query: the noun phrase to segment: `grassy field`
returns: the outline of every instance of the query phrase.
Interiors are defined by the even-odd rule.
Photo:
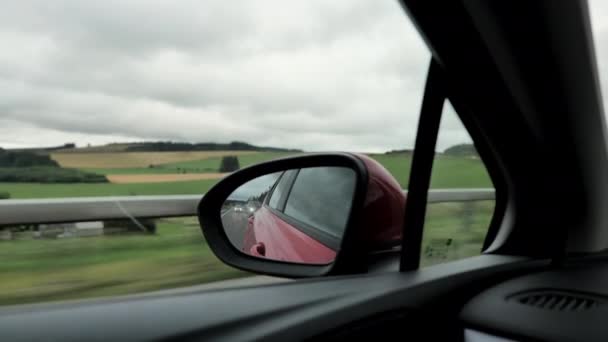
[[[470,159],[450,156],[438,155],[434,161],[431,183],[431,187],[436,188],[485,188],[492,187],[492,183],[482,162],[477,159]],[[409,176],[409,171],[411,167],[411,154],[396,154],[386,155],[383,154],[379,155],[369,155],[384,166],[399,182],[406,189]]]
[[[493,187],[484,166],[480,160],[439,155],[435,158],[431,183],[433,188],[468,188]],[[407,185],[411,163],[411,154],[372,154],[369,156],[376,160],[384,166],[399,182],[405,188]],[[200,160],[188,161],[175,163],[163,164],[152,170],[157,170],[162,173],[168,170],[180,168],[189,172],[213,172],[219,168],[221,157]],[[265,161],[288,156],[293,154],[286,153],[266,152],[239,156],[239,160],[241,168]]]
[[[97,174],[104,175],[127,175],[150,174],[173,174],[179,171],[175,168],[166,168],[161,165],[153,168],[144,167],[146,168],[139,167],[135,168],[82,168],[80,169]],[[210,170],[206,172],[217,172],[217,168],[215,171]]]
[[[116,295],[140,292],[198,284],[247,275],[247,273],[236,270],[225,265],[214,256],[203,238],[195,218],[159,219],[156,235],[136,235],[115,237],[94,237],[74,239],[34,240],[29,238],[0,242],[0,305]]]
[[[227,155],[233,155],[240,156],[255,153],[254,151],[189,151],[185,152],[121,152],[99,153],[51,153],[51,158],[59,163],[61,167],[72,168],[80,168],[84,169],[91,168],[145,168],[151,165],[172,163],[193,160],[201,160],[209,158]]]
[[[106,175],[107,179],[112,183],[117,184],[144,183],[169,183],[186,181],[207,180],[214,180],[218,181],[231,173],[178,173],[176,174],[122,174]]]
[[[201,194],[208,190],[218,180],[202,180],[200,181],[186,181],[162,183],[104,184],[48,184],[26,183],[0,183],[0,192],[9,192],[12,198],[41,198],[64,197],[97,196],[193,194]],[[431,186],[435,188],[482,188],[493,187],[482,163],[478,160],[444,156],[438,156],[435,161],[433,171]],[[164,174],[175,173],[178,168],[192,172],[216,172],[220,162],[221,158],[217,157],[210,157],[205,159],[163,164],[153,168],[84,169],[106,175],[119,174],[135,175],[140,174]],[[370,155],[385,166],[397,179],[403,187],[407,187],[411,157],[407,154],[395,155]],[[285,153],[263,152],[238,156],[241,167],[289,155]],[[165,160],[176,157],[164,157]]]
[[[428,206],[427,211],[422,246],[421,265],[427,266],[453,260],[479,255],[494,211],[494,201],[475,201],[471,202],[436,203]]]
[[[161,163],[154,163],[155,167],[151,168],[147,167],[113,168],[83,168],[84,170],[104,175],[121,174],[161,174],[181,172],[196,173],[213,172],[217,172],[220,166],[222,156],[212,156],[199,159],[181,161],[177,162]],[[293,153],[271,152],[259,152],[255,153],[238,155],[240,167],[243,168],[258,163],[291,155],[295,155]]]
[[[0,192],[8,192],[13,199],[26,198],[49,198],[72,197],[103,196],[155,195],[182,194],[203,194],[218,181],[216,180],[200,180],[198,181],[185,181],[165,183],[142,183],[120,184],[105,183],[97,184],[48,184],[26,183],[0,183]]]

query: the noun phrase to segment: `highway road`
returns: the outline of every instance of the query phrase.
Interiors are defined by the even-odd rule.
[[[227,235],[232,244],[238,249],[241,250],[243,243],[244,237],[248,222],[248,217],[250,213],[244,210],[242,211],[237,211],[234,209],[230,209],[222,213],[222,222]]]

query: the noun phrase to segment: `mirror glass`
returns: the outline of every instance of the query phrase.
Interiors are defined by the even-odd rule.
[[[261,176],[238,187],[224,202],[221,214],[223,227],[231,243],[242,252],[256,257],[294,263],[313,264],[327,264],[333,262],[349,218],[356,184],[356,174],[352,169],[344,167],[313,167],[311,168],[293,169]]]

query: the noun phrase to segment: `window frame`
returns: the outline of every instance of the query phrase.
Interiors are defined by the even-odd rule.
[[[291,179],[285,178],[286,186],[287,191],[283,193],[279,194],[277,205],[278,210],[283,210],[289,193],[291,189],[293,183],[294,175],[300,170],[295,170],[297,172],[293,173],[289,173],[294,170],[285,170],[277,180],[273,186],[267,197],[268,199],[265,204],[266,207],[273,209],[276,209],[271,207],[270,201],[275,193],[276,190],[284,179],[284,177],[291,177]]]

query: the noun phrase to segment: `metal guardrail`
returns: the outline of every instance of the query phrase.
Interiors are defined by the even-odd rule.
[[[93,221],[115,219],[146,218],[174,217],[191,216],[196,215],[196,209],[203,195],[167,195],[163,196],[133,196],[111,197],[87,197],[48,199],[0,200],[0,225],[32,224],[41,223],[59,223]],[[495,198],[494,189],[435,189],[429,191],[428,202],[433,203],[467,201],[491,200]]]
[[[113,197],[91,197],[48,199],[0,200],[0,225],[46,223],[60,223],[114,219],[129,219],[129,217],[148,218],[190,216],[195,215],[197,206],[202,196],[198,195],[173,195],[169,196],[135,196]]]

